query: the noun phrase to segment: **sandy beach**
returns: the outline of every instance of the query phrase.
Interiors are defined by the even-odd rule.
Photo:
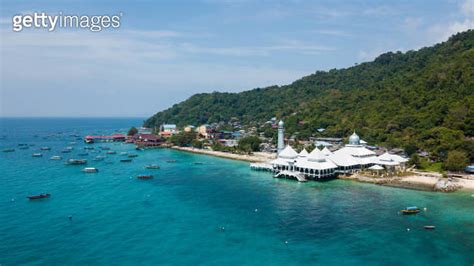
[[[183,151],[201,154],[231,159],[252,162],[267,162],[270,160],[275,159],[276,155],[271,153],[257,152],[253,153],[252,155],[242,154],[236,154],[218,151],[207,150],[203,149],[199,149],[190,147],[186,147],[172,146],[171,148],[178,150]]]

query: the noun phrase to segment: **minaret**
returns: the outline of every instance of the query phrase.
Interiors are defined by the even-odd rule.
[[[281,119],[278,124],[278,136],[277,149],[278,155],[284,148],[284,123]]]

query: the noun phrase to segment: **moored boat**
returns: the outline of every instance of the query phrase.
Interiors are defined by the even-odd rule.
[[[148,169],[160,169],[160,166],[155,164],[149,164],[151,165],[146,165],[145,168]]]
[[[51,150],[51,148],[49,147],[41,147],[40,150],[47,151]]]
[[[103,156],[97,156],[92,160],[97,161],[102,161],[107,157]]]
[[[72,165],[82,165],[87,163],[87,160],[83,159],[70,159],[65,163]]]
[[[78,156],[87,156],[90,154],[86,153],[79,153]]]
[[[96,168],[92,167],[87,167],[85,168],[84,169],[83,167],[82,172],[87,173],[96,173],[100,171]]]
[[[177,161],[175,160],[168,160],[165,162],[171,163],[175,163]]]
[[[49,159],[52,160],[60,160],[63,159],[59,156],[53,156]]]
[[[420,212],[420,209],[419,208],[415,206],[410,206],[412,207],[408,207],[402,210],[401,211],[402,214],[416,214]]]
[[[116,154],[116,152],[114,151],[108,151],[107,154]]]
[[[153,175],[140,175],[136,177],[139,179],[145,180],[149,179],[152,179],[153,177]]]
[[[34,153],[33,152],[32,157],[41,157],[44,156],[40,153]]]
[[[48,198],[50,197],[50,194],[48,193],[44,194],[30,196],[28,196],[26,197],[30,200],[35,200],[39,199]]]
[[[65,149],[60,152],[62,153],[70,153],[71,151],[72,150]]]
[[[429,230],[434,230],[436,227],[433,225],[426,225],[425,224],[424,229]]]
[[[14,152],[15,150],[16,149],[9,148],[8,149],[4,149],[3,152]]]
[[[120,152],[120,154],[118,155],[125,156],[129,154],[126,152]]]
[[[136,154],[129,154],[128,157],[130,158],[134,158],[139,156]]]
[[[132,159],[121,159],[120,162],[132,162]]]
[[[102,150],[110,150],[110,148],[108,147],[101,147]]]

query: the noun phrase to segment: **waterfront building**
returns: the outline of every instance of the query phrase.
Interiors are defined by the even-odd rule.
[[[164,124],[160,126],[160,136],[165,137],[169,137],[178,133],[178,132],[177,128],[175,124]]]
[[[338,174],[347,174],[361,169],[365,169],[376,164],[384,167],[388,170],[392,170],[398,168],[403,168],[408,160],[398,155],[386,153],[379,156],[373,151],[367,149],[355,132],[349,138],[349,142],[342,148],[332,152],[325,146],[321,151],[316,147],[310,154],[304,149],[298,154],[292,147],[288,145],[283,149],[279,147],[284,145],[282,133],[284,124],[281,120],[279,124],[278,145],[278,157],[270,162],[273,171],[277,172],[277,176],[286,176],[295,178],[299,180],[324,178],[336,176]]]

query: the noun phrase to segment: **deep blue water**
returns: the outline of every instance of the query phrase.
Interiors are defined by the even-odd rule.
[[[474,265],[474,193],[443,194],[384,187],[338,180],[323,182],[298,183],[293,181],[275,179],[268,173],[250,171],[247,163],[163,149],[136,152],[133,146],[119,143],[92,144],[96,151],[103,145],[117,151],[117,155],[108,155],[104,162],[95,162],[90,159],[105,152],[89,152],[89,166],[99,168],[100,172],[96,174],[81,173],[82,166],[68,166],[64,164],[64,158],[78,158],[86,144],[70,135],[107,134],[141,124],[141,119],[1,119],[0,148],[16,148],[14,153],[0,153],[0,265],[32,264],[37,265],[79,264],[150,265],[162,264],[175,265],[300,265],[313,264],[338,265]],[[397,211],[409,205],[424,207],[428,209],[417,216],[401,216]],[[29,202],[25,196],[45,192],[52,193],[51,199]],[[122,151],[139,154],[131,163],[119,163]],[[34,159],[31,155],[42,146],[50,146],[52,151],[41,151],[45,157]],[[136,175],[154,173],[154,180],[137,180]],[[143,165],[155,163],[162,167],[158,170],[146,170]],[[59,153],[65,146],[74,146],[73,152],[69,154]],[[27,150],[19,150],[18,143],[35,144]],[[422,228],[427,224],[437,225],[436,231],[427,231]],[[53,155],[63,156],[63,162],[48,160]],[[166,163],[173,158],[177,163]]]

